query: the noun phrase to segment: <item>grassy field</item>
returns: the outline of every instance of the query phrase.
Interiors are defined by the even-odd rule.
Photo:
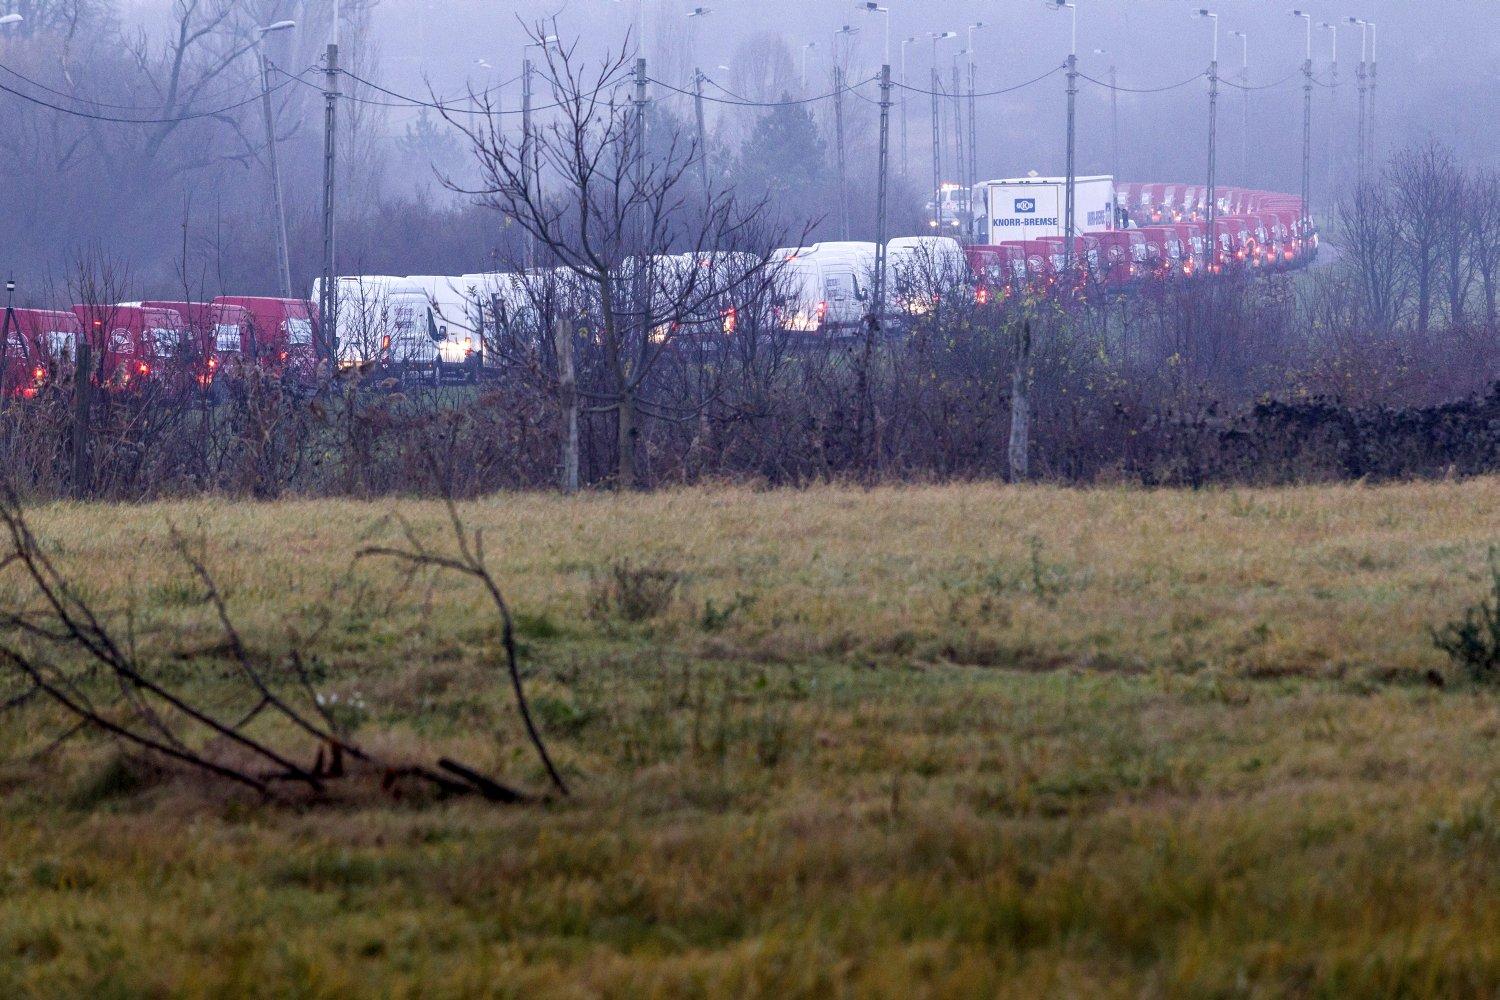
[[[1487,588],[1486,549],[1500,539],[1500,480],[1188,493],[972,486],[875,490],[695,491],[624,497],[507,496],[464,505],[518,614],[535,711],[576,794],[564,803],[524,808],[363,798],[298,810],[141,768],[97,737],[51,745],[60,717],[34,702],[0,717],[0,996],[974,996],[1488,996],[1500,994],[1500,693],[1458,682],[1429,636]],[[250,645],[269,655],[335,611],[308,654],[364,741],[401,756],[454,752],[534,789],[544,785],[491,659],[497,631],[477,589],[450,577],[403,579],[390,564],[349,565],[360,543],[393,536],[392,510],[445,544],[439,505],[323,502],[246,505],[215,501],[135,507],[46,507],[32,520],[94,600],[133,615],[135,634],[164,672],[212,702],[229,667],[200,650],[213,628],[167,543],[169,525],[201,533]],[[612,570],[627,560],[677,584],[657,613],[627,615],[611,591]]]

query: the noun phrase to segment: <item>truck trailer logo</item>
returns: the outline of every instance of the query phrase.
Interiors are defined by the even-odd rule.
[[[1031,214],[1036,212],[1036,198],[1016,198],[1014,201],[1014,212],[1018,214]]]

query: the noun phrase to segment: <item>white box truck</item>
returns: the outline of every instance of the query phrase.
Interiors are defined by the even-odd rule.
[[[986,214],[985,229],[988,244],[1064,235],[1066,180],[1061,177],[1023,177],[984,181]],[[1075,178],[1075,235],[1115,229],[1116,199],[1114,183],[1112,176],[1084,176]]]

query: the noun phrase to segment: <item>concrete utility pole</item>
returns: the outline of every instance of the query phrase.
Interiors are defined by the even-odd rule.
[[[887,60],[882,67],[880,81],[880,114],[877,197],[876,262],[872,313],[877,322],[883,317],[886,292],[887,244],[887,214],[889,159],[889,114],[891,103],[891,69],[887,53]]]
[[[293,296],[289,257],[289,243],[277,152],[277,143],[271,97],[270,77],[271,63],[264,49],[265,35],[295,27],[296,20],[284,20],[258,29],[257,45],[261,72],[263,109],[266,130],[268,161],[277,233],[278,275],[282,297],[289,299]]]
[[[866,2],[861,7],[866,13],[882,15],[885,20],[883,60],[880,78],[880,112],[877,175],[876,254],[871,316],[871,324],[878,324],[883,317],[886,279],[887,253],[886,239],[887,225],[886,221],[889,179],[889,114],[891,103],[891,41],[889,8],[874,2]]]
[[[1216,226],[1218,211],[1216,184],[1217,105],[1218,95],[1218,15],[1206,9],[1199,9],[1193,15],[1210,19],[1212,26],[1212,54],[1209,69],[1209,118],[1207,180],[1207,229],[1210,245],[1209,262],[1211,269],[1217,265],[1219,254],[1219,241]]]
[[[695,51],[694,86],[694,103],[697,137],[697,165],[704,196],[706,203],[710,196],[710,189],[707,162],[707,143],[702,91],[704,76],[697,64]],[[698,6],[687,14],[692,25],[713,12],[710,8]],[[690,29],[689,37],[691,42],[694,38]]]
[[[1296,9],[1293,15],[1304,20],[1306,36],[1303,69],[1304,82],[1302,136],[1301,192],[1302,206],[1299,239],[1305,243],[1311,231],[1310,190],[1311,150],[1311,120],[1313,79],[1312,46],[1312,18],[1310,14]]]
[[[940,99],[941,77],[937,53],[938,42],[958,37],[956,32],[934,32],[929,34],[932,44],[931,84],[931,104],[934,210],[934,229],[941,234],[943,223],[942,184],[941,173],[941,148],[942,144],[941,123],[941,104]]]
[[[335,0],[333,12],[332,39],[327,45],[325,72],[325,139],[323,173],[323,262],[320,292],[320,318],[324,353],[331,369],[336,367],[339,355],[337,322],[338,298],[334,284],[336,271],[335,256],[335,183],[337,104],[339,93],[338,37],[339,29],[339,3]]]
[[[1076,99],[1078,91],[1077,48],[1077,4],[1058,0],[1054,0],[1052,5],[1055,10],[1069,10],[1071,22],[1069,55],[1067,61],[1066,163],[1064,227],[1064,273],[1071,276],[1074,264],[1074,244],[1077,233],[1076,216]]]

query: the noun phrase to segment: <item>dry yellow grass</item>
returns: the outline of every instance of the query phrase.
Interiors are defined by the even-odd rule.
[[[464,505],[519,613],[538,710],[578,794],[574,802],[536,810],[373,803],[297,813],[207,793],[181,780],[121,786],[105,746],[76,742],[37,761],[54,719],[35,707],[0,722],[0,993],[624,996],[1496,995],[1500,980],[1500,702],[1493,691],[1428,687],[1422,673],[1446,667],[1427,634],[1483,590],[1486,547],[1500,539],[1500,481],[1454,483],[1188,493],[972,486],[767,492],[710,490],[623,497],[504,496]],[[102,603],[136,606],[147,642],[185,646],[207,628],[165,546],[168,524],[201,531],[251,643],[273,648],[328,591],[391,510],[440,540],[444,514],[435,503],[193,503],[132,507],[46,507],[33,519]],[[314,651],[331,690],[361,692],[371,707],[364,738],[406,750],[452,747],[519,781],[539,781],[484,654],[494,632],[477,592],[444,578],[403,590],[389,565],[361,568],[367,591],[336,597],[345,614]],[[683,574],[675,604],[641,624],[587,615],[602,574],[625,558]],[[212,698],[215,670],[206,662],[188,680]]]

